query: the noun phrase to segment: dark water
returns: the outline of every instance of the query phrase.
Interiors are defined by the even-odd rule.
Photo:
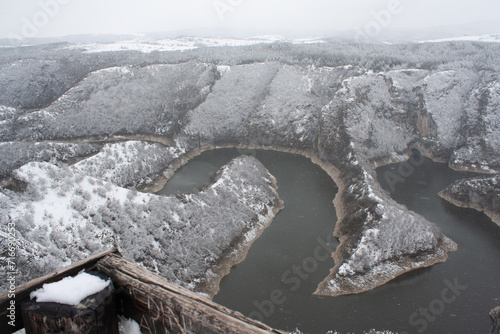
[[[364,294],[332,298],[311,296],[317,285],[328,273],[334,264],[324,249],[334,249],[338,244],[335,239],[326,245],[327,237],[332,234],[337,219],[332,201],[338,188],[325,172],[305,158],[290,154],[266,151],[241,152],[232,148],[207,152],[195,158],[177,172],[162,192],[166,194],[189,191],[209,181],[214,172],[231,159],[243,153],[254,154],[278,180],[279,193],[285,204],[285,208],[252,247],[246,259],[221,281],[221,290],[214,300],[221,304],[263,321],[273,327],[288,330],[299,329],[305,333],[325,333],[329,330],[336,330],[342,333],[362,333],[372,328],[411,333],[488,333],[491,324],[488,313],[491,308],[500,304],[500,229],[485,216],[472,210],[454,208],[436,195],[454,180],[468,175],[452,171],[444,165],[427,160],[417,166],[399,165],[386,166],[378,169],[379,180],[395,199],[439,225],[448,236],[458,243],[459,251],[450,254],[450,259],[445,263],[406,274],[381,287]]]

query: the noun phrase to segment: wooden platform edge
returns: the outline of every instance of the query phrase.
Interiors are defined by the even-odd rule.
[[[15,298],[15,304],[16,308],[15,317],[15,326],[12,326],[7,323],[11,320],[6,316],[10,313],[7,309],[10,305],[12,299],[8,297],[8,292],[0,294],[0,333],[12,333],[19,329],[23,328],[23,322],[19,305],[24,301],[28,299],[31,292],[39,288],[44,284],[57,281],[67,276],[75,275],[83,270],[91,270],[96,264],[101,259],[112,254],[119,254],[119,252],[116,248],[112,248],[95,254],[76,262],[66,267],[61,268],[51,273],[31,281],[25,284],[16,287]]]
[[[140,266],[113,254],[110,254],[99,261],[96,266],[97,270],[111,278],[117,290],[119,302],[119,313],[136,320],[144,333],[211,333],[216,334],[237,333],[260,334],[267,333],[288,334],[283,331],[274,329],[264,324],[249,318],[238,312],[229,309],[191,291],[172,283]]]

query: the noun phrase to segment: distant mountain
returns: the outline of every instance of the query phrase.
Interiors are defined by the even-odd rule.
[[[106,34],[86,34],[82,35],[73,35],[57,37],[33,38],[26,38],[21,40],[17,39],[4,38],[0,38],[0,46],[10,46],[14,47],[26,45],[37,45],[57,43],[65,43],[63,42],[72,43],[113,43],[121,41],[130,40],[136,38],[141,35],[124,34],[120,35]]]
[[[331,39],[350,40],[354,40],[360,42],[377,43],[400,43],[420,41],[427,41],[457,38],[468,36],[477,36],[495,34],[500,33],[500,22],[495,22],[485,21],[461,25],[445,26],[438,26],[420,29],[410,29],[406,30],[386,28],[381,30],[378,36],[371,38],[364,35],[360,37],[360,31],[346,31],[332,34]]]
[[[113,35],[107,34],[100,35],[96,34],[75,35],[46,38],[29,38],[21,40],[4,38],[0,40],[0,46],[11,46],[36,45],[65,42],[78,44],[85,43],[111,44],[126,41],[145,41],[149,42],[182,37],[194,37],[205,38],[210,37],[238,39],[252,39],[260,35],[281,35],[285,39],[289,40],[309,38],[326,39],[334,41],[370,43],[398,43],[428,41],[462,38],[469,36],[495,35],[500,33],[500,22],[485,21],[461,25],[447,26],[439,26],[421,29],[409,29],[405,30],[388,28],[382,30],[377,36],[373,37],[360,34],[360,30],[355,29],[339,31],[319,31],[315,33],[293,34],[286,31],[271,32],[267,31],[248,31],[219,28],[200,28],[161,32],[150,32],[146,33]]]

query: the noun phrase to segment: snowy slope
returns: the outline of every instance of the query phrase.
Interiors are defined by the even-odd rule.
[[[72,88],[46,108],[25,114],[17,119],[18,129],[13,135],[21,140],[33,140],[98,136],[114,134],[137,134],[146,133],[164,135],[172,135],[176,130],[179,122],[187,111],[195,107],[206,98],[215,80],[216,75],[214,67],[208,64],[189,64],[169,65],[165,64],[142,67],[125,66],[109,68],[92,72],[76,86]]]
[[[244,156],[236,159],[218,173],[215,183],[200,192],[172,197],[164,197],[128,190],[72,170],[68,167],[59,167],[46,163],[30,163],[15,171],[15,177],[27,184],[26,190],[20,194],[5,190],[0,193],[0,215],[16,225],[17,263],[20,272],[19,283],[24,282],[80,259],[92,253],[116,245],[125,257],[176,282],[194,288],[209,281],[220,279],[218,269],[225,271],[221,263],[239,257],[227,251],[245,252],[245,246],[252,243],[262,229],[268,225],[281,204],[274,187],[274,179],[256,159]],[[7,225],[2,225],[1,235],[6,234]]]
[[[182,51],[193,50],[202,47],[240,46],[247,46],[265,43],[272,43],[287,40],[281,36],[257,36],[251,38],[241,39],[218,37],[211,38],[193,37],[181,37],[169,39],[152,40],[152,41],[138,39],[105,44],[92,43],[86,44],[73,44],[68,47],[70,49],[82,49],[88,53],[122,51],[138,51],[148,53],[155,51]],[[326,42],[318,38],[298,39],[289,41],[295,44],[306,44],[322,43]]]
[[[363,180],[359,180],[348,188],[344,189],[339,200],[344,202],[344,206],[349,205],[349,209],[345,208],[335,229],[335,236],[344,240],[333,255],[337,265],[332,270],[330,274],[318,287],[315,294],[322,295],[337,296],[368,291],[381,285],[404,273],[418,268],[427,267],[437,263],[446,261],[448,252],[457,250],[457,246],[451,239],[444,235],[436,225],[391,199],[380,187],[369,173],[364,172]],[[352,229],[352,225],[361,223],[361,227],[356,232],[347,234],[351,239],[345,240],[344,230]],[[364,206],[358,206],[361,201]]]
[[[8,175],[14,170],[31,161],[47,162],[51,161],[55,162],[58,161],[65,162],[78,157],[88,156],[99,151],[100,146],[96,144],[74,143],[42,142],[21,142],[17,141],[13,142],[0,142],[0,176],[4,176]]]
[[[185,153],[185,149],[175,146],[167,147],[157,143],[151,143],[140,141],[126,141],[128,142],[112,143],[106,144],[99,153],[70,167],[73,171],[97,178],[121,187],[132,187],[136,188],[140,186],[151,182],[156,179],[161,172],[173,161],[181,156]]]
[[[488,42],[493,42],[497,43],[500,42],[500,34],[487,34],[485,35],[467,36],[463,36],[450,38],[436,39],[432,40],[420,41],[420,43],[430,43],[428,42],[435,43],[443,42],[462,41],[467,41]]]
[[[455,151],[450,159],[450,165],[457,169],[477,171],[485,173],[498,173],[500,170],[500,114],[498,111],[500,107],[500,83],[495,80],[490,82],[486,82],[471,93],[466,105],[464,117],[468,125],[460,133],[461,139],[465,144]]]
[[[439,193],[442,198],[460,207],[472,208],[485,213],[498,225],[500,226],[500,175],[494,175],[496,176],[482,177],[460,180],[451,185]]]

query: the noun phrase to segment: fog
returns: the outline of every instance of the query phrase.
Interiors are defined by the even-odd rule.
[[[297,37],[306,37],[333,34],[340,31],[350,31],[370,29],[370,23],[377,22],[387,29],[398,31],[409,29],[418,29],[439,26],[460,25],[478,22],[500,22],[500,0],[442,0],[438,1],[424,0],[360,0],[356,1],[322,0],[305,1],[293,0],[107,0],[26,0],[20,1],[0,0],[0,38],[11,37],[50,37],[80,34],[133,34],[153,32],[186,32],[203,31],[208,34],[233,35],[251,35],[274,34]]]

